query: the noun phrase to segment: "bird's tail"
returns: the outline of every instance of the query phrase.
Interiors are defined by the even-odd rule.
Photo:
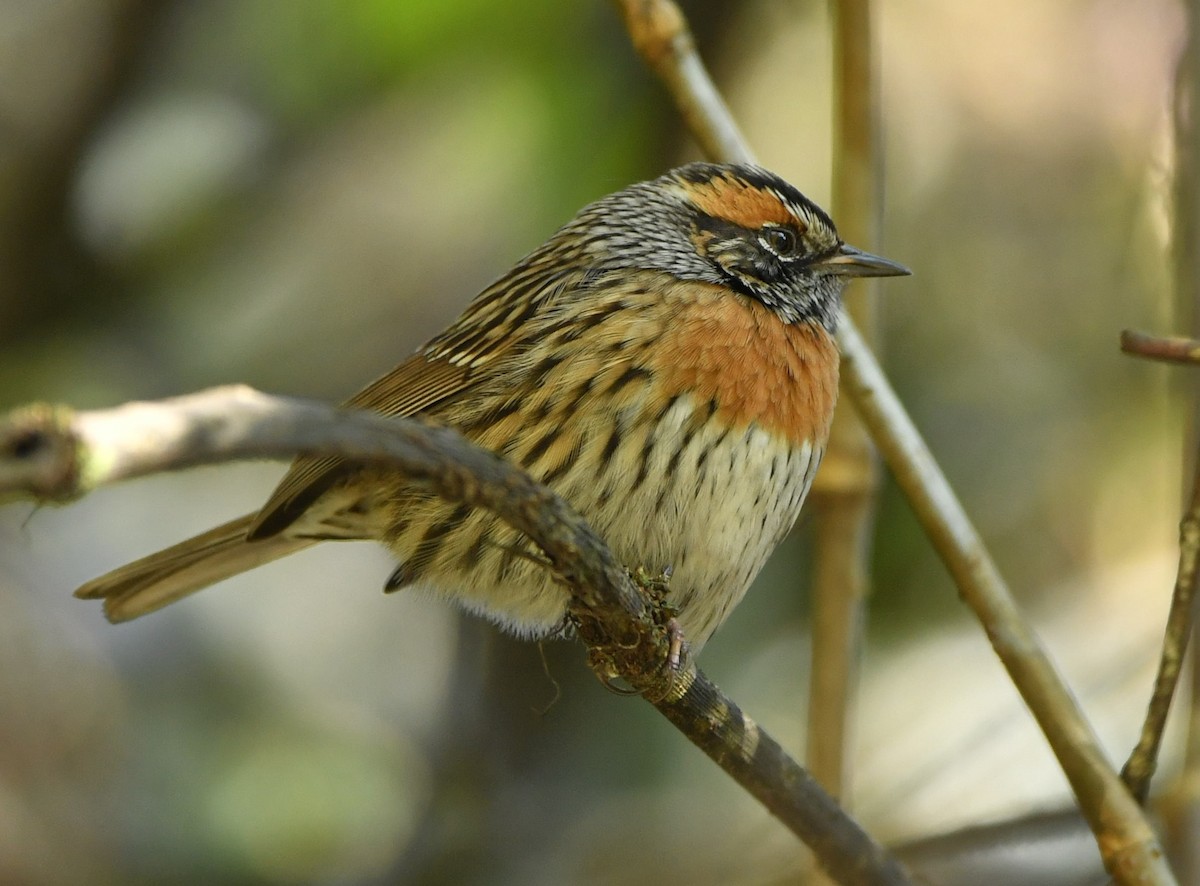
[[[83,585],[74,594],[81,599],[103,599],[106,617],[113,622],[127,621],[153,611],[217,582],[292,553],[315,543],[312,539],[299,539],[278,535],[255,541],[246,541],[247,532],[256,515],[251,514],[231,521],[192,538],[126,565]]]

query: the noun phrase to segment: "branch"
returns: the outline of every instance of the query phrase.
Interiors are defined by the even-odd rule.
[[[1192,365],[1200,364],[1200,340],[1182,337],[1160,337],[1133,330],[1123,330],[1120,339],[1122,351],[1131,355],[1164,362]]]
[[[849,317],[839,320],[843,386],[956,583],[962,596],[979,618],[995,650],[1052,747],[1097,840],[1107,870],[1121,883],[1175,884],[1160,845],[1141,810],[1103,753],[1094,733],[1030,626],[1024,621],[1002,577],[937,463]],[[616,0],[638,49],[663,80],[693,134],[711,159],[752,163],[753,157],[742,138],[729,136],[738,130],[687,38],[684,17],[672,0]],[[662,22],[670,22],[670,32],[664,36]]]
[[[1185,18],[1181,31],[1185,38],[1176,60],[1170,101],[1173,143],[1170,242],[1174,311],[1179,328],[1195,336],[1200,334],[1200,122],[1196,121],[1200,106],[1200,0],[1184,0],[1181,5]],[[1192,654],[1190,702],[1182,768],[1167,799],[1166,824],[1170,853],[1184,883],[1200,882],[1200,842],[1196,838],[1196,824],[1200,819],[1200,801],[1194,788],[1200,775],[1200,655]],[[1184,451],[1194,453],[1200,434],[1200,393],[1193,378],[1185,399]],[[1177,602],[1173,598],[1168,623],[1174,619]],[[1184,553],[1181,547],[1181,570]]]
[[[1179,565],[1168,616],[1156,679],[1139,739],[1120,773],[1133,796],[1144,805],[1148,796],[1150,783],[1155,771],[1170,708],[1177,686],[1195,617],[1195,601],[1200,580],[1200,459],[1196,462],[1190,504],[1181,522]],[[1200,365],[1200,341],[1183,337],[1162,337],[1125,329],[1121,334],[1121,348],[1125,353],[1159,361],[1189,365]]]
[[[1121,775],[1134,797],[1144,804],[1148,796],[1150,781],[1157,767],[1157,760],[1172,700],[1176,690],[1194,620],[1194,606],[1200,574],[1200,463],[1194,477],[1190,505],[1180,525],[1180,549],[1178,573],[1171,601],[1156,680],[1139,740],[1122,770]]]
[[[491,511],[534,541],[571,590],[570,611],[591,651],[652,702],[679,729],[808,844],[832,875],[845,884],[905,884],[911,882],[899,864],[867,836],[781,748],[688,661],[676,673],[665,669],[670,639],[620,563],[593,530],[559,496],[498,456],[472,444],[451,428],[418,419],[388,419],[374,413],[338,409],[305,401],[269,397],[246,387],[229,387],[159,402],[135,403],[108,410],[77,413],[63,406],[30,406],[0,418],[0,498],[16,496],[51,502],[69,502],[103,485],[152,473],[245,458],[289,458],[299,455],[335,455],[358,462],[384,462],[448,500]]]
[[[870,582],[870,565],[880,473],[878,459],[861,421],[853,409],[836,412],[822,464],[808,499],[816,514],[811,602],[812,640],[807,762],[815,777],[837,797],[846,797],[850,773],[847,748],[852,706],[862,657]],[[876,251],[881,207],[878,140],[878,110],[872,0],[839,0],[831,5],[834,67],[834,164],[832,209],[845,240],[872,252]],[[874,341],[878,322],[877,280],[855,280],[847,310],[869,340]]]
[[[704,154],[712,158],[746,161],[751,159],[751,151],[717,89],[708,76],[698,55],[690,29],[682,12],[675,3],[655,0],[615,0],[636,50],[666,85],[688,129],[696,140]]]

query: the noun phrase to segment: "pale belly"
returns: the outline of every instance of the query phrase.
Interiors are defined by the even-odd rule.
[[[655,574],[671,568],[669,599],[679,610],[677,620],[692,648],[699,649],[740,600],[771,552],[791,528],[801,508],[822,453],[807,444],[795,447],[754,425],[723,433],[717,422],[697,423],[691,398],[681,398],[654,420],[632,419],[614,448],[611,427],[580,428],[577,439],[568,441],[574,451],[570,470],[553,470],[554,463],[526,465],[532,475],[544,479],[580,511],[628,568],[642,567]],[[415,582],[523,636],[542,636],[562,627],[569,593],[544,564],[528,541],[487,513],[456,513],[453,507],[427,499],[412,502],[415,518],[391,536],[391,546],[401,560],[414,557],[422,568]],[[436,552],[429,554],[429,525],[454,526],[438,535]]]

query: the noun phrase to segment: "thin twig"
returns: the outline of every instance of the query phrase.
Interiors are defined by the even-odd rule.
[[[1176,883],[1152,829],[1105,756],[1092,729],[1034,633],[1022,617],[995,564],[945,478],[874,360],[860,362],[867,352],[852,325],[841,329],[845,373],[853,399],[888,465],[933,544],[950,571],[963,598],[979,618],[994,649],[1042,729],[1072,787],[1097,840],[1106,867],[1119,883]]]
[[[1181,523],[1179,568],[1170,607],[1157,676],[1139,740],[1122,770],[1121,775],[1133,795],[1143,804],[1147,798],[1151,779],[1154,774],[1169,711],[1176,689],[1194,620],[1200,561],[1200,469],[1194,476],[1190,505]]]
[[[836,796],[842,799],[849,776],[847,753],[851,706],[862,653],[875,508],[879,477],[878,460],[862,422],[853,410],[837,411],[823,462],[814,483],[811,502],[817,514],[812,597],[812,657],[806,747],[807,763],[814,776]],[[870,0],[839,0],[831,5],[834,59],[833,213],[845,240],[875,252],[879,233],[878,114]],[[859,280],[848,293],[848,312],[869,340],[875,341],[878,309],[875,281]]]
[[[635,48],[667,86],[687,126],[707,156],[745,160],[751,157],[750,149],[718,91],[707,74],[696,50],[693,37],[682,12],[675,3],[656,0],[615,0]]]
[[[1197,460],[1189,507],[1180,525],[1180,549],[1178,573],[1172,596],[1155,683],[1139,739],[1121,772],[1122,778],[1138,801],[1144,804],[1148,796],[1150,783],[1156,769],[1168,715],[1177,687],[1190,636],[1195,624],[1195,607],[1200,561],[1200,460]],[[1188,365],[1200,365],[1200,340],[1183,337],[1163,337],[1125,329],[1121,334],[1121,350],[1128,354],[1160,361]]]
[[[1159,842],[1141,810],[1102,751],[1095,734],[1031,628],[1025,622],[989,554],[890,384],[849,317],[842,317],[839,338],[842,354],[844,387],[959,588],[960,594],[979,618],[997,654],[1051,745],[1097,840],[1105,866],[1120,884],[1172,884],[1176,881],[1164,859]],[[658,72],[666,69],[663,79],[701,146],[723,143],[710,134],[738,130],[723,102],[709,99],[716,91],[689,41],[648,42],[637,29],[652,27],[655,20],[674,19],[677,29],[686,29],[682,14],[671,0],[615,0],[624,12],[635,46],[654,45],[659,55],[647,59]],[[754,158],[742,148],[719,153],[706,148],[713,159],[746,162]],[[729,139],[731,146],[743,145],[742,139]]]
[[[1196,113],[1200,112],[1200,0],[1183,0],[1185,42],[1176,61],[1172,100],[1173,169],[1171,245],[1176,328],[1200,338],[1200,131]],[[1168,849],[1183,882],[1200,883],[1200,840],[1196,839],[1200,822],[1200,798],[1195,787],[1200,781],[1200,655],[1193,654],[1191,690],[1182,770],[1165,800]],[[1200,381],[1188,375],[1184,380],[1187,385],[1185,399],[1187,411],[1184,428],[1183,475],[1200,473],[1200,461],[1188,466],[1188,461],[1196,458],[1200,443]],[[1175,617],[1175,594],[1168,623]],[[1193,621],[1193,634],[1200,630]],[[1200,647],[1200,637],[1196,637],[1195,647]],[[1181,544],[1181,570],[1184,552]]]
[[[1131,355],[1164,362],[1193,365],[1200,364],[1200,340],[1183,337],[1161,337],[1134,330],[1123,330],[1120,337],[1121,351]]]
[[[696,744],[808,844],[831,875],[846,884],[910,884],[902,867],[838,808],[837,804],[765,733],[687,660],[677,674],[663,672],[670,640],[608,547],[559,496],[498,456],[470,443],[453,429],[417,419],[393,419],[301,401],[269,397],[245,387],[231,387],[155,403],[135,403],[109,410],[77,413],[65,407],[33,406],[0,418],[0,498],[16,494],[48,502],[69,502],[103,485],[156,472],[244,458],[336,455],[357,462],[383,462],[448,500],[491,511],[535,542],[572,592],[571,609],[584,640]]]

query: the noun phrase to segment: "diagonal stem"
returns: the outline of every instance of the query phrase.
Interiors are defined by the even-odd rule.
[[[1143,804],[1147,798],[1151,779],[1154,774],[1169,711],[1177,686],[1194,621],[1197,586],[1200,574],[1200,474],[1199,468],[1194,478],[1190,505],[1180,525],[1180,556],[1177,577],[1172,597],[1156,680],[1139,740],[1121,773],[1132,794]]]
[[[1032,629],[1023,619],[1007,586],[949,484],[874,357],[849,318],[842,317],[839,339],[843,357],[843,387],[855,406],[934,545],[958,585],[961,596],[978,616],[997,654],[1052,747],[1097,840],[1105,866],[1119,883],[1175,884],[1161,847],[1142,811],[1102,751],[1093,730]],[[616,0],[637,48],[663,80],[697,140],[714,159],[742,162],[754,160],[741,138],[728,135],[738,130],[696,54],[683,16],[672,0]]]

